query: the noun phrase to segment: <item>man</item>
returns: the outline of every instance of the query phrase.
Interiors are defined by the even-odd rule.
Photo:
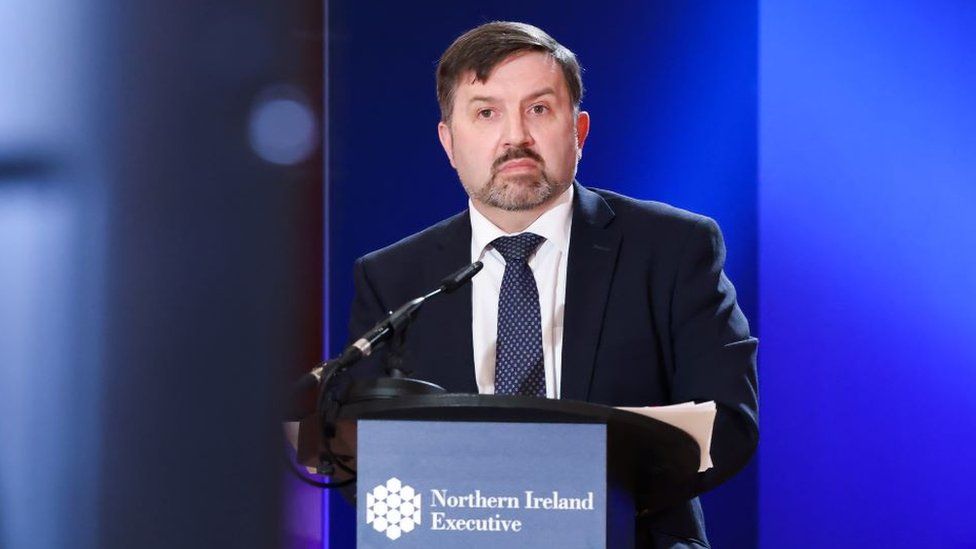
[[[418,378],[437,383],[452,392],[524,394],[581,400],[616,406],[639,406],[713,400],[719,404],[711,452],[716,467],[699,475],[697,493],[715,486],[745,466],[758,440],[755,356],[756,343],[735,300],[735,291],[723,272],[724,246],[718,227],[710,219],[659,203],[639,201],[607,191],[587,189],[575,181],[576,170],[590,127],[590,115],[581,110],[582,84],[575,55],[538,28],[519,23],[497,22],[480,26],[459,37],[442,56],[437,71],[437,92],[441,110],[438,137],[470,198],[468,210],[393,245],[359,259],[355,267],[356,295],[351,314],[350,335],[362,334],[389,310],[435,286],[442,276],[476,259],[486,265],[468,287],[429,303],[410,329],[402,350],[403,367]],[[637,536],[641,547],[708,547],[698,498],[639,520]]]

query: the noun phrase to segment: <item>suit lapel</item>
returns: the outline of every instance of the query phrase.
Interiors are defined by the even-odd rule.
[[[472,334],[472,292],[470,282],[452,293],[439,299],[439,324],[444,332],[441,341],[446,364],[436,365],[439,376],[438,382],[453,392],[457,391],[471,393],[478,393],[474,369]],[[445,222],[438,240],[438,249],[427,265],[428,279],[436,282],[471,262],[471,228],[468,211],[464,211]]]
[[[577,183],[568,259],[563,334],[561,399],[587,400],[606,306],[620,245],[621,236],[619,230],[610,224],[615,214],[604,199],[595,193],[584,188]]]

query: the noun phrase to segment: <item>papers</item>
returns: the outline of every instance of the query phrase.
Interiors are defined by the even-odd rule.
[[[282,422],[282,426],[286,439],[290,444],[293,450],[298,451],[299,428],[300,422],[296,421],[291,422]]]
[[[644,407],[616,407],[621,410],[639,414],[667,423],[684,431],[688,434],[698,443],[700,450],[700,466],[698,472],[709,470],[713,465],[710,454],[710,445],[716,409],[714,400],[698,404],[691,402],[666,406]]]

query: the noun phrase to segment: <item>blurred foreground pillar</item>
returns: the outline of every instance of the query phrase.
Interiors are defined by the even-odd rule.
[[[272,547],[280,544],[282,448],[278,426],[279,396],[285,379],[318,359],[321,347],[322,213],[321,164],[321,7],[221,0],[199,4],[13,0],[0,9],[0,377],[0,546],[33,548]]]

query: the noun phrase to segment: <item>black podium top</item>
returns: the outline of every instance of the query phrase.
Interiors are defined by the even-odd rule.
[[[607,425],[607,447],[609,481],[624,487],[634,494],[636,507],[643,511],[654,511],[695,496],[695,482],[700,460],[699,446],[689,434],[666,423],[638,414],[587,402],[530,397],[464,394],[403,395],[396,398],[368,400],[345,404],[339,416],[343,419],[384,419],[442,421],[548,423],[594,423]]]

